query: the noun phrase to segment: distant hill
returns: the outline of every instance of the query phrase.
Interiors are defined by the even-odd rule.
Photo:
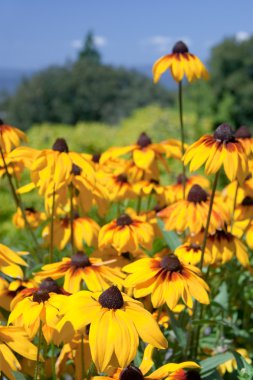
[[[23,78],[29,78],[36,72],[35,70],[27,69],[18,69],[0,68],[0,92],[4,91],[10,94],[16,93],[15,92],[19,84],[22,82]]]

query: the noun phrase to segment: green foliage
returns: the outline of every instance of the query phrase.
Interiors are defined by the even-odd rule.
[[[8,121],[23,129],[29,128],[32,124],[48,122],[54,123],[75,124],[81,121],[96,121],[114,124],[131,113],[136,108],[145,106],[151,103],[155,103],[167,106],[171,104],[173,99],[167,90],[153,84],[151,80],[133,70],[102,65],[83,58],[69,66],[49,68],[40,72],[29,80],[25,80],[19,87],[15,95],[8,100],[7,107]]]

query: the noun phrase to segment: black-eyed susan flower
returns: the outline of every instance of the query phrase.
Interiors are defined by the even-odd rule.
[[[21,160],[16,160],[11,158],[10,155],[11,154],[3,154],[3,156],[0,156],[0,178],[6,175],[6,168],[8,171],[8,173],[18,179],[20,179],[21,174],[23,171],[25,166]]]
[[[164,190],[164,194],[165,200],[167,204],[170,204],[183,199],[183,183],[185,183],[185,193],[186,197],[187,197],[190,190],[194,184],[200,185],[203,189],[207,191],[210,187],[210,183],[208,179],[204,177],[199,175],[195,175],[189,176],[184,178],[184,175],[182,173],[177,176],[176,182],[174,184],[165,186]]]
[[[0,148],[2,151],[2,153],[8,153],[15,147],[19,146],[21,141],[26,141],[26,137],[25,133],[20,130],[19,129],[12,126],[3,122],[3,120],[0,120]]]
[[[18,252],[16,253],[6,246],[2,244],[0,244],[0,271],[4,274],[13,278],[18,278],[22,279],[23,277],[23,272],[20,266],[27,266],[27,264],[20,256],[24,253],[22,252]]]
[[[189,52],[187,45],[182,41],[178,41],[174,46],[171,53],[167,55],[163,56],[156,61],[153,66],[153,73],[154,83],[158,82],[161,76],[166,70],[170,70],[171,73],[175,81],[180,82],[185,75],[189,82],[191,82],[197,79],[208,79],[209,77],[208,72],[204,65],[197,56]]]
[[[251,132],[246,126],[241,126],[240,128],[236,130],[235,134],[235,138],[240,141],[244,148],[246,152],[247,156],[250,156],[248,157],[252,158],[253,148],[253,140]]]
[[[253,215],[253,197],[249,196],[245,194],[245,195],[240,203],[236,205],[235,212],[235,220],[242,221],[242,220],[251,219]]]
[[[9,380],[15,380],[14,371],[21,371],[21,366],[19,362],[15,356],[12,351],[17,353],[22,356],[31,360],[36,360],[37,354],[37,350],[36,346],[32,344],[29,340],[27,335],[23,329],[18,327],[10,326],[0,326],[0,373],[5,375]]]
[[[181,368],[178,369],[176,369],[172,374],[171,372],[165,380],[201,380],[201,377],[199,371],[195,369],[186,370]],[[184,367],[188,367],[189,369],[189,365]],[[158,379],[157,377],[156,379]]]
[[[137,251],[141,247],[151,249],[154,236],[153,228],[150,224],[142,220],[142,218],[137,216],[133,217],[127,214],[122,214],[121,216],[101,228],[99,234],[99,248],[101,249],[107,246],[111,246],[116,249],[119,254],[126,251],[133,252]]]
[[[93,257],[88,257],[85,253],[80,251],[75,254],[70,258],[65,257],[59,262],[51,264],[48,264],[42,267],[43,271],[36,273],[36,279],[40,280],[49,277],[55,279],[64,278],[64,289],[70,293],[74,293],[80,290],[83,282],[89,290],[96,292],[102,291],[109,287],[112,284],[116,284],[122,286],[124,276],[120,270],[116,268],[110,268],[107,264],[117,260],[111,260],[108,262],[103,262],[101,259]]]
[[[88,217],[80,217],[76,212],[73,219],[73,231],[74,245],[78,250],[82,250],[84,246],[84,243],[90,246],[97,246],[98,233],[100,228],[98,224],[92,219]],[[53,232],[53,246],[61,250],[70,242],[71,238],[71,222],[70,217],[66,216],[61,218],[55,219],[53,225],[54,225]],[[51,237],[50,225],[47,225],[43,230],[42,235],[45,240],[47,244],[49,244]]]
[[[208,214],[210,203],[210,199],[208,194],[200,185],[193,185],[189,192],[186,200],[180,200],[158,212],[157,216],[164,220],[165,224],[164,228],[167,230],[175,230],[179,232],[183,232],[188,228],[191,234],[195,234],[201,231],[201,229],[206,227]],[[229,221],[229,212],[223,204],[221,200],[218,198],[214,200],[209,227],[209,233],[214,233],[217,229],[221,229],[225,223]]]
[[[31,339],[35,336],[39,329],[41,322],[42,324],[42,330],[45,338],[48,343],[52,341],[53,335],[57,333],[55,329],[58,320],[57,316],[60,305],[64,300],[67,294],[58,286],[56,282],[49,278],[47,278],[41,283],[39,288],[26,289],[26,294],[27,296],[14,304],[12,303],[13,308],[9,316],[8,323],[19,327],[23,327]]]
[[[118,157],[124,155],[128,153],[132,153],[132,157],[134,162],[136,166],[144,170],[148,170],[154,162],[155,160],[160,158],[165,151],[164,147],[160,144],[152,143],[151,139],[144,131],[139,137],[136,144],[124,147],[114,147],[109,149],[105,152],[103,156],[103,160],[105,161],[112,158]]]
[[[209,288],[205,282],[200,276],[201,272],[197,267],[186,264],[178,259],[178,257],[172,254],[167,254],[166,256],[162,257],[147,258],[141,259],[124,267],[122,270],[129,274],[125,281],[125,287],[134,287],[134,296],[137,298],[144,297],[151,293],[151,300],[154,307],[157,308],[166,303],[171,310],[177,305],[181,298],[187,306],[191,308],[193,304],[192,297],[201,303],[208,304],[209,302],[208,292]]]
[[[27,222],[28,222],[30,227],[35,229],[36,228],[44,221],[46,220],[46,216],[44,212],[37,211],[34,207],[26,207],[24,211],[26,215]],[[26,225],[22,212],[20,208],[18,208],[12,219],[13,223],[17,228],[22,229],[26,227]]]
[[[108,191],[108,198],[112,201],[120,201],[126,199],[132,199],[137,197],[137,193],[134,188],[133,185],[126,174],[122,173],[117,175],[107,176],[106,177],[105,185]]]
[[[248,170],[248,162],[245,150],[241,142],[236,139],[231,127],[226,124],[221,124],[215,131],[213,135],[205,135],[187,149],[184,158],[185,165],[190,164],[190,172],[194,171],[200,168],[205,163],[205,171],[207,175],[216,173],[223,166],[226,174],[230,181],[236,180],[236,177],[241,184],[249,173]]]
[[[182,245],[176,248],[174,253],[179,259],[181,261],[191,265],[196,265],[201,262],[202,250],[202,249],[201,245],[195,243],[187,242]],[[204,255],[204,265],[209,265],[212,261],[212,256],[211,252],[207,249],[206,248]]]
[[[13,280],[10,284],[6,279],[0,277],[0,306],[6,310],[10,311],[12,302],[23,289],[30,289],[35,287],[36,286],[34,281],[25,279],[24,280],[20,279]]]
[[[75,331],[81,333],[90,323],[89,340],[92,358],[99,372],[104,372],[110,366],[123,368],[130,364],[136,354],[140,336],[143,341],[151,344],[155,347],[163,349],[167,347],[167,341],[161,332],[156,322],[150,313],[144,309],[143,305],[120,291],[115,285],[100,293],[92,293],[88,291],[81,291],[70,296],[59,310],[62,315],[62,319],[58,325],[58,329],[63,340],[68,340]]]

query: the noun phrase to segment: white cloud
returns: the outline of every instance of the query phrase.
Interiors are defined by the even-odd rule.
[[[78,50],[82,48],[83,44],[83,41],[79,39],[74,39],[76,40],[71,41],[71,47]]]
[[[95,35],[94,38],[94,42],[97,47],[102,47],[107,45],[107,39],[103,36],[99,35]]]
[[[153,46],[157,52],[162,53],[167,53],[172,50],[173,46],[177,41],[181,40],[185,42],[188,46],[193,44],[192,43],[189,37],[177,37],[179,38],[161,35],[155,35],[143,41],[142,42],[143,45],[148,46]]]
[[[247,32],[244,31],[240,31],[236,33],[235,38],[237,42],[242,42],[248,40],[250,38],[250,34]]]

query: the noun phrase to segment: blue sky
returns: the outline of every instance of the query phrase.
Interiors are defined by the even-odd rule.
[[[9,68],[36,69],[53,64],[60,64],[69,59],[74,59],[84,37],[88,30],[92,30],[95,35],[97,44],[102,54],[104,62],[119,65],[136,66],[151,63],[160,56],[171,50],[173,43],[180,39],[187,41],[192,52],[198,55],[203,59],[207,59],[211,46],[228,36],[236,35],[239,41],[247,38],[253,31],[252,15],[253,11],[253,2],[249,0],[234,1],[228,0],[214,0],[210,1],[198,0],[181,0],[174,1],[164,0],[49,0],[2,0],[1,5],[0,68]]]

